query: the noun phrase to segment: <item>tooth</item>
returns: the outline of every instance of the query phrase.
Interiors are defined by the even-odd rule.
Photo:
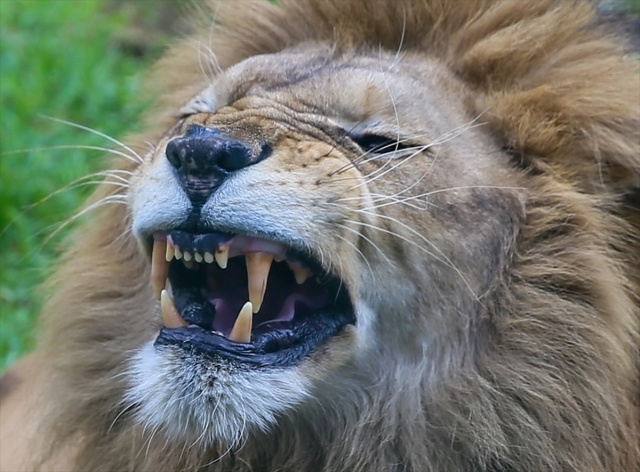
[[[210,264],[214,261],[214,257],[213,254],[207,251],[207,252],[204,253],[204,259],[206,263]]]
[[[178,260],[182,259],[183,255],[178,246],[174,247],[174,255],[176,260]]]
[[[174,258],[175,252],[173,245],[171,243],[167,243],[166,251],[165,256],[166,261],[169,262]]]
[[[161,292],[164,288],[167,280],[169,269],[169,264],[165,258],[167,243],[166,241],[162,241],[154,240],[152,252],[151,267],[151,273],[150,280],[155,298],[159,298]]]
[[[265,293],[267,281],[273,258],[271,254],[259,252],[246,254],[246,262],[248,278],[248,287],[249,299],[253,305],[253,312],[257,313],[260,309]]]
[[[302,285],[310,276],[311,272],[305,269],[299,268],[291,268],[294,274],[295,279],[298,285]]]
[[[221,246],[221,247],[217,249],[214,256],[217,263],[222,269],[226,269],[228,261],[229,247],[227,246]]]
[[[203,261],[203,257],[200,253],[196,252],[194,255],[196,262],[201,263]]]
[[[299,265],[288,262],[288,266],[293,273],[297,284],[301,285],[313,274],[310,270],[300,267]]]
[[[160,295],[161,305],[162,321],[165,327],[172,329],[187,326],[188,324],[180,315],[171,296],[166,290],[162,290]]]
[[[231,332],[228,337],[231,341],[241,343],[249,343],[251,338],[253,311],[252,303],[250,301],[245,303],[239,313]]]
[[[187,251],[184,251],[183,256],[183,257],[185,261],[189,261],[193,258],[191,253]]]

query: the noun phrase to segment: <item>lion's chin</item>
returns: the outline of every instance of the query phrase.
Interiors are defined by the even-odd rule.
[[[252,431],[266,431],[283,414],[308,398],[313,375],[309,375],[308,364],[323,365],[330,361],[332,348],[355,323],[355,316],[346,285],[338,276],[327,271],[309,253],[275,240],[262,239],[251,236],[210,231],[196,233],[183,230],[173,230],[168,232],[156,232],[148,243],[151,256],[151,283],[160,299],[163,326],[155,340],[145,345],[134,357],[129,367],[126,401],[141,425],[164,434],[172,441],[196,441],[201,445],[233,447],[245,441]]]
[[[191,352],[178,346],[148,343],[136,353],[131,362],[128,373],[130,387],[124,401],[134,414],[137,422],[146,429],[166,436],[168,440],[183,443],[196,443],[204,447],[215,446],[223,448],[233,448],[244,442],[252,431],[266,431],[275,424],[278,416],[303,402],[309,395],[311,380],[297,367],[255,369],[240,363],[230,364],[223,359],[213,360],[195,351]]]

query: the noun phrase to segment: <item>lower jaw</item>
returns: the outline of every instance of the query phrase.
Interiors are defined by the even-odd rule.
[[[176,328],[162,328],[155,342],[155,346],[175,346],[185,350],[192,351],[212,360],[231,362],[253,368],[284,367],[297,365],[306,357],[342,331],[346,326],[354,324],[352,316],[346,313],[323,313],[322,317],[314,315],[300,321],[288,323],[287,327],[257,333],[252,343],[236,343],[225,337],[195,326]]]

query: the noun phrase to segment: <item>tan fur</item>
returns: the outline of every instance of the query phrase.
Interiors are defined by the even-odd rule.
[[[199,40],[185,39],[156,66],[154,82],[159,106],[150,116],[149,133],[130,142],[157,145],[140,166],[113,164],[133,171],[126,205],[107,205],[76,235],[52,284],[52,297],[44,311],[35,383],[47,386],[34,452],[16,435],[1,450],[23,451],[45,471],[46,461],[63,449],[74,471],[226,470],[231,471],[636,471],[640,462],[640,310],[638,214],[623,198],[640,184],[640,94],[637,59],[627,54],[620,40],[597,28],[591,5],[580,1],[444,0],[283,0],[274,5],[261,1],[214,1],[211,10],[217,26],[204,25]],[[207,363],[178,351],[154,352],[149,345],[162,325],[148,283],[149,261],[133,234],[154,224],[163,208],[173,208],[172,184],[163,168],[166,142],[184,131],[186,124],[174,126],[181,113],[193,113],[185,123],[204,123],[252,145],[266,135],[276,143],[272,157],[244,172],[242,186],[217,192],[209,217],[217,221],[291,228],[317,248],[347,284],[355,300],[357,322],[300,365],[271,378],[242,383],[247,374],[216,366],[234,388],[242,384],[236,399],[220,394],[222,404],[257,403],[269,411],[268,384],[282,380],[282,396],[304,390],[261,431],[250,414],[237,442],[225,437],[206,439],[224,424],[211,422],[207,428],[192,420],[198,415],[223,421],[196,399],[191,403],[170,396],[183,387],[196,391],[199,382],[183,377],[192,372],[203,382],[211,379]],[[408,163],[393,167],[394,161],[366,160],[350,165],[358,151],[335,131],[373,118],[380,133],[407,135],[419,144],[436,143]],[[171,411],[144,412],[145,401],[166,396]],[[201,104],[192,98],[213,84],[216,104]],[[155,389],[147,390],[139,384],[162,374]],[[94,199],[120,192],[104,185]],[[156,371],[142,365],[153,355]],[[329,225],[329,213],[344,225]]]

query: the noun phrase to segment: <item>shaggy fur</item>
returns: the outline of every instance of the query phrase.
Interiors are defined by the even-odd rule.
[[[134,172],[126,205],[107,205],[77,233],[52,284],[52,295],[43,316],[41,371],[47,380],[47,412],[38,436],[45,460],[55,451],[66,450],[76,471],[279,471],[634,471],[639,467],[640,292],[638,207],[630,196],[640,183],[640,93],[637,61],[609,31],[599,29],[591,5],[580,1],[443,0],[282,0],[275,5],[262,1],[219,1],[211,6],[214,27],[207,23],[198,39],[185,39],[156,66],[154,82],[159,104],[149,121],[149,132],[131,143],[153,142],[157,148],[141,166],[114,164]],[[234,105],[225,114],[192,117],[251,138],[250,124],[238,131],[226,119],[243,106],[257,126],[283,139],[273,156],[299,149],[300,158],[268,158],[263,172],[299,193],[302,203],[326,193],[368,200],[349,214],[360,223],[342,234],[321,225],[318,248],[334,248],[340,260],[331,259],[356,298],[357,323],[298,368],[280,374],[300,391],[300,398],[286,398],[288,385],[282,385],[283,409],[271,411],[268,379],[245,386],[264,414],[264,425],[250,415],[235,441],[222,424],[208,423],[206,407],[172,397],[172,389],[198,381],[182,379],[179,364],[192,373],[204,368],[202,359],[177,359],[175,351],[147,355],[161,322],[148,283],[149,262],[130,228],[146,218],[146,193],[168,137],[181,134],[173,127],[181,114],[217,111],[220,105]],[[258,110],[252,97],[262,94],[289,107],[298,98],[294,82],[310,70],[320,78],[306,87],[310,115],[330,102],[352,108],[357,92],[342,84],[337,95],[328,80],[343,67],[366,72],[367,102],[391,131],[437,141],[420,163],[397,166],[378,180],[366,179],[386,164],[371,161],[348,169],[349,185],[328,178],[324,186],[303,184],[315,151],[344,160],[353,152],[345,145],[322,148],[324,138],[315,138],[309,151],[295,145],[311,132],[282,118],[278,107]],[[263,210],[248,185],[246,194],[232,197],[259,216]],[[195,96],[226,74],[229,93]],[[419,206],[417,197],[433,188],[443,190]],[[95,198],[126,192],[103,185]],[[318,220],[310,203],[296,217]],[[166,397],[166,412],[150,401]],[[359,124],[362,112],[354,108],[351,123]],[[349,239],[366,261],[338,238]],[[152,368],[135,358],[160,360]],[[398,195],[391,205],[376,197]],[[375,88],[378,72],[388,87]],[[394,107],[380,105],[391,94]],[[279,96],[265,85],[278,83]],[[279,159],[297,169],[279,167]]]

